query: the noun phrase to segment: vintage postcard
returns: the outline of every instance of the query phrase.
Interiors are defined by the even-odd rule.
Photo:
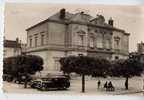
[[[45,3],[19,3],[5,2],[4,21],[4,30],[3,70],[3,92],[7,93],[29,94],[68,95],[118,95],[139,96],[143,96],[144,92],[144,35],[143,31],[144,21],[144,6],[117,5],[83,4],[67,4]]]

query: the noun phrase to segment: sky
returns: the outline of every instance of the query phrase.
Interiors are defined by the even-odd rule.
[[[74,3],[89,4],[115,4],[130,5],[135,5],[140,4],[138,5],[144,4],[144,0],[4,0],[7,2],[35,2],[36,3],[43,2],[47,3],[45,2],[52,3]]]
[[[81,10],[93,16],[94,17],[96,17],[97,14],[101,14],[105,17],[106,21],[111,17],[114,19],[114,26],[118,28],[123,29],[127,32],[130,33],[129,42],[129,51],[135,51],[137,48],[137,43],[143,41],[144,41],[144,35],[143,31],[144,21],[144,6],[133,6],[129,5],[125,6],[115,5],[108,5],[84,4],[71,4],[65,3],[61,4],[51,3],[18,3],[11,2],[7,3],[6,2],[4,14],[5,18],[4,17],[5,23],[4,21],[5,28],[4,35],[6,39],[10,39],[14,40],[17,36],[18,37],[23,41],[21,42],[26,43],[26,33],[25,29],[37,23],[46,19],[50,16],[58,12],[61,8],[65,8],[67,12],[75,13],[81,11]]]

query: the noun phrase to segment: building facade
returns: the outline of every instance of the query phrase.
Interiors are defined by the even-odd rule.
[[[142,42],[140,43],[138,43],[137,46],[137,53],[139,56],[139,58],[140,62],[144,64],[144,43]]]
[[[142,42],[140,43],[138,43],[137,46],[137,52],[138,52],[142,54],[144,54],[144,43]]]
[[[110,60],[119,59],[125,59],[128,57],[129,47],[129,33],[126,33],[124,30],[114,27],[114,22],[112,18],[110,18],[107,23],[102,15],[97,15],[97,17],[95,18],[83,12],[72,14],[68,12],[65,11],[65,9],[61,9],[59,12],[53,15],[47,19],[27,29],[27,54],[39,55],[40,56],[44,59],[44,70],[51,71],[59,71],[60,69],[59,58],[67,56],[74,55],[79,56],[77,55],[81,54],[93,57],[99,57],[103,58],[103,57]]]
[[[4,39],[4,55],[3,53],[4,58],[15,56],[20,55],[24,52],[26,52],[25,48],[26,50],[26,44],[22,44],[17,37],[16,40],[10,40]]]

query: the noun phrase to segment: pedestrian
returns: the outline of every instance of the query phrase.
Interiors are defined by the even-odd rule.
[[[112,87],[112,83],[111,80],[108,84],[109,87]]]
[[[104,85],[104,87],[107,91],[107,80]]]
[[[110,91],[114,91],[114,87],[111,81],[108,83],[108,90]]]
[[[125,89],[128,90],[128,79],[126,79],[125,84]]]
[[[100,79],[97,83],[98,87],[99,90],[101,84]]]

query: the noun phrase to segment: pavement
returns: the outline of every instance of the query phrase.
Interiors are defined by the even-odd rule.
[[[39,91],[36,89],[29,88],[31,87],[25,89],[23,85],[21,85],[13,83],[3,82],[3,92],[6,93],[14,93],[31,94],[45,94],[56,95],[54,94],[63,95],[131,95],[142,96],[144,92],[142,91],[143,89],[143,79],[142,77],[138,77],[130,78],[129,81],[129,90],[125,90],[124,85],[125,79],[123,78],[96,78],[86,77],[85,84],[85,93],[82,93],[81,90],[81,77],[78,77],[71,80],[70,79],[71,84],[70,88],[67,90],[51,91]],[[115,91],[105,91],[105,88],[104,90],[103,86],[106,81],[111,81],[115,88]],[[99,80],[101,81],[101,85],[99,90],[97,87],[97,81]]]

